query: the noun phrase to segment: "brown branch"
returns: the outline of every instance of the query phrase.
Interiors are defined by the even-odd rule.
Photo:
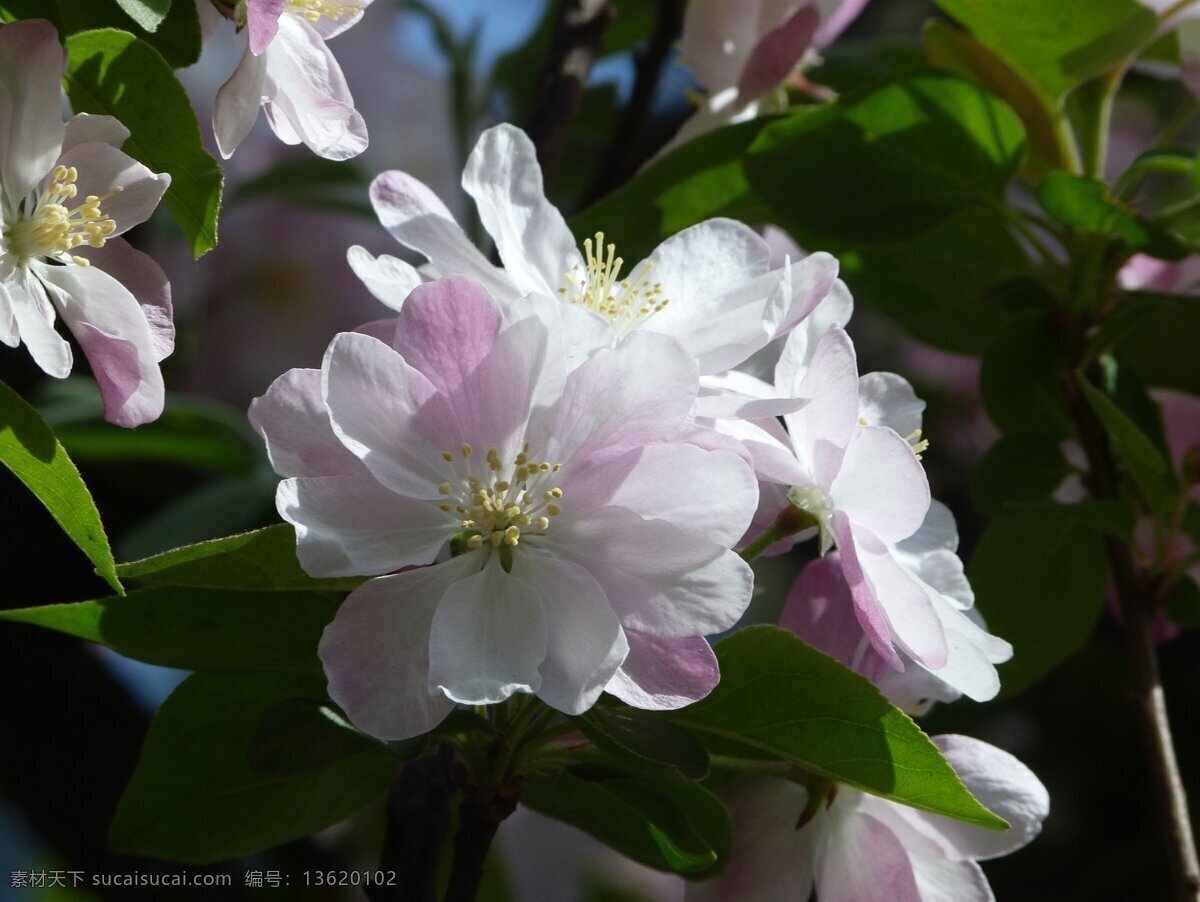
[[[560,0],[548,62],[542,74],[533,108],[526,126],[526,131],[536,146],[546,184],[553,181],[566,148],[567,135],[580,106],[592,66],[599,51],[604,33],[612,14],[608,0]]]
[[[1176,756],[1159,668],[1153,627],[1160,594],[1153,580],[1137,567],[1128,544],[1111,537],[1105,540],[1118,602],[1123,617],[1135,684],[1134,693],[1150,768],[1150,775],[1165,835],[1175,897],[1180,902],[1200,902],[1200,868],[1184,784]],[[1118,470],[1106,433],[1072,378],[1065,378],[1063,383],[1088,462],[1089,489],[1096,498],[1118,498]]]
[[[418,758],[406,764],[392,784],[387,801],[387,826],[378,868],[384,872],[396,872],[397,878],[394,884],[383,883],[367,887],[367,896],[370,902],[436,902],[440,850],[450,831],[451,805],[454,789],[451,777],[453,750],[443,743],[434,755]]]
[[[629,178],[640,161],[636,156],[644,124],[651,107],[667,57],[681,31],[686,1],[682,0],[659,0],[657,15],[652,32],[645,46],[635,54],[636,75],[630,98],[622,114],[621,120],[611,139],[599,171],[584,200],[585,207],[609,193]]]

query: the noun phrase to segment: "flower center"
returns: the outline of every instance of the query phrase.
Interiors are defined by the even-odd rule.
[[[792,505],[808,513],[816,520],[819,533],[820,553],[822,556],[836,543],[832,528],[833,500],[818,487],[793,487],[788,491],[787,496]]]
[[[482,475],[476,472],[474,451],[471,445],[463,444],[458,452],[444,451],[441,458],[451,467],[452,479],[438,485],[438,493],[447,499],[439,504],[441,510],[453,516],[458,526],[467,533],[466,546],[475,550],[488,543],[495,548],[518,546],[523,537],[543,536],[550,527],[551,519],[562,513],[563,489],[553,484],[561,466],[547,461],[535,461],[529,456],[529,444],[509,463],[501,460],[496,448],[489,449],[484,458],[486,469]]]
[[[53,181],[36,197],[32,214],[19,219],[8,229],[5,237],[18,258],[47,257],[84,266],[91,265],[87,259],[69,252],[84,244],[94,248],[101,248],[117,228],[117,223],[102,211],[100,204],[123,190],[120,186],[104,196],[89,195],[78,206],[68,207],[66,203],[77,196],[77,169],[59,164],[52,172]]]
[[[581,305],[608,318],[619,335],[625,335],[640,326],[651,316],[667,307],[669,302],[663,295],[661,282],[651,282],[652,261],[644,261],[634,268],[626,278],[620,279],[620,270],[624,262],[616,253],[614,244],[604,245],[604,232],[597,232],[594,239],[589,238],[584,241],[585,264],[576,264],[572,270],[564,275],[565,285],[558,290],[566,302]]]
[[[361,10],[357,4],[350,2],[340,2],[340,0],[288,0],[288,10],[313,25],[323,17],[336,21],[344,17],[357,15]]]

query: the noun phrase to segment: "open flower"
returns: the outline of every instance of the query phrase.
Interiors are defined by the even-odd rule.
[[[807,323],[790,335],[776,368],[775,385],[741,386],[749,392],[798,399],[802,405],[783,414],[786,432],[772,419],[717,419],[715,428],[738,439],[752,456],[763,489],[752,535],[760,533],[790,504],[803,510],[816,522],[822,554],[837,546],[836,559],[862,630],[878,655],[898,672],[914,661],[957,690],[978,701],[994,697],[1000,685],[994,665],[1011,657],[1010,645],[990,635],[965,613],[974,602],[956,553],[957,535],[949,511],[932,503],[919,455],[925,446],[920,432],[922,405],[906,381],[893,374],[873,373],[859,379],[853,346],[842,328],[824,323],[819,341]],[[799,537],[794,536],[777,543],[771,551],[786,551]]]
[[[723,792],[734,822],[733,846],[727,866],[716,879],[688,885],[687,902],[736,899],[748,902],[800,902],[809,898],[814,887],[820,902],[992,902],[994,897],[978,861],[1009,855],[1034,839],[1049,811],[1049,794],[1034,774],[1012,755],[982,741],[959,735],[940,735],[932,739],[974,796],[1011,825],[1007,832],[995,832],[908,807],[843,786],[822,787],[823,797],[812,801],[813,788],[773,776],[748,780]]]
[[[55,330],[56,313],[61,316],[89,360],[101,391],[108,421],[131,427],[156,419],[162,412],[165,391],[158,363],[173,350],[170,286],[155,262],[117,237],[150,216],[169,184],[169,175],[153,173],[118,149],[130,133],[113,117],[80,115],[63,123],[61,82],[67,61],[53,26],[44,20],[25,20],[0,28],[0,286],[0,340],[12,348],[24,342],[36,362],[49,376],[64,378],[74,363],[70,344]]]
[[[572,341],[611,344],[635,332],[650,331],[673,336],[698,359],[701,374],[718,373],[733,367],[802,320],[827,295],[837,276],[837,260],[819,252],[780,269],[770,269],[770,246],[747,225],[728,219],[710,219],[666,239],[647,259],[629,268],[602,233],[585,240],[582,254],[559,211],[544,197],[542,176],[533,145],[523,132],[508,124],[484,131],[471,155],[463,175],[463,187],[474,200],[484,226],[495,241],[504,268],[495,267],[468,239],[430,188],[403,172],[389,171],[374,179],[370,194],[378,217],[400,243],[427,256],[431,275],[465,274],[480,281],[502,303],[533,293],[557,299],[580,312]],[[393,257],[374,258],[360,248],[350,249],[350,264],[378,298],[396,307],[421,277],[413,268]]]
[[[274,133],[285,144],[304,144],[320,156],[338,161],[362,154],[368,143],[366,125],[357,111],[341,68],[324,43],[354,25],[372,0],[240,0],[234,15],[247,33],[247,46],[237,69],[217,93],[213,116],[214,131],[221,154],[228,159],[253,126],[261,106]]]
[[[250,410],[282,481],[277,496],[279,511],[297,529],[299,561],[314,576],[387,574],[353,591],[322,638],[320,650],[333,697],[360,728],[383,738],[404,738],[430,730],[455,703],[497,703],[515,692],[532,692],[558,710],[576,714],[589,708],[626,659],[635,636],[653,659],[653,643],[701,636],[731,627],[749,602],[753,574],[730,547],[745,529],[758,499],[754,477],[739,455],[683,443],[697,384],[695,361],[670,337],[642,332],[568,370],[562,336],[545,325],[558,314],[555,301],[531,299],[521,306],[532,315],[506,317],[478,282],[453,276],[416,288],[403,306],[390,345],[368,334],[342,333],[331,344],[320,371],[294,370],[282,376]],[[627,680],[653,697],[655,675],[635,668]]]

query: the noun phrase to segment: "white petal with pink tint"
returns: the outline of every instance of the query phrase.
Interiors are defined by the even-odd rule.
[[[494,239],[507,273],[521,294],[538,293],[552,297],[564,283],[564,277],[581,259],[573,237],[561,213],[545,199],[541,169],[532,141],[519,129],[504,123],[484,132],[468,159],[462,178],[463,188],[475,201],[483,225]]]
[[[624,631],[630,651],[605,690],[634,707],[655,710],[674,710],[693,703],[708,695],[719,681],[719,670],[715,654],[707,641],[699,636],[676,638],[657,637],[627,627]]]
[[[538,670],[547,652],[547,622],[544,609],[549,602],[534,585],[504,571],[498,559],[491,557],[482,570],[456,582],[447,589],[434,614],[431,630],[429,686],[439,688],[450,698],[463,704],[487,704],[502,701],[516,692],[538,692],[543,678]]]
[[[478,563],[462,557],[442,564],[370,580],[351,593],[339,608],[337,616],[323,631],[318,650],[329,684],[329,693],[356,726],[381,739],[397,740],[419,735],[435,727],[454,706],[442,692],[426,688],[429,670],[429,637],[434,614],[448,587],[476,569]]]

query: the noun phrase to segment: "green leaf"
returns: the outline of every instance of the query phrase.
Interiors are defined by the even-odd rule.
[[[1152,40],[1158,26],[1157,17],[1144,5],[1134,0],[1057,0],[1028,3],[1009,0],[936,0],[937,4],[1030,83],[1053,106],[1057,106],[1063,96],[1078,84],[1101,74],[1118,62],[1129,57]]]
[[[1034,432],[1060,438],[1073,434],[1073,422],[1067,409],[1061,383],[1067,364],[1054,315],[1031,309],[1015,315],[991,343],[983,359],[980,379],[984,403],[990,419],[1004,432]]]
[[[1173,494],[1168,479],[1170,471],[1166,460],[1158,449],[1126,413],[1119,408],[1104,392],[1092,385],[1080,375],[1077,381],[1089,406],[1103,427],[1117,456],[1133,478],[1147,501],[1157,510],[1170,503]]]
[[[271,707],[262,717],[249,749],[249,762],[254,769],[271,774],[288,775],[314,771],[354,754],[387,749],[386,745],[355,728],[330,703],[308,698],[288,698]]]
[[[1200,302],[1195,298],[1138,293],[1124,298],[1117,310],[1130,306],[1147,306],[1145,314],[1138,317],[1136,324],[1122,334],[1118,346],[1123,362],[1131,366],[1145,384],[1183,390],[1195,394],[1200,394],[1200,370],[1195,361],[1195,336],[1200,333]]]
[[[0,460],[42,503],[67,535],[93,563],[98,574],[118,593],[124,591],[117,577],[113,556],[96,506],[77,469],[38,412],[7,385],[0,383]]]
[[[1051,173],[1037,186],[1036,193],[1040,205],[1054,219],[1081,234],[1115,236],[1131,247],[1144,247],[1152,241],[1152,234],[1134,213],[1112,198],[1105,183],[1062,171],[1056,171]]]
[[[632,777],[585,779],[563,770],[553,777],[533,777],[523,791],[522,802],[541,814],[572,824],[636,861],[658,869],[691,875],[710,870],[725,860],[731,844],[731,827],[727,810],[717,798],[699,785]]]
[[[7,22],[33,18],[43,18],[52,22],[57,30],[63,31],[62,18],[57,2],[44,0],[0,0],[0,18]]]
[[[1034,177],[1054,166],[1060,156],[1054,116],[1042,97],[1004,62],[970,34],[941,19],[932,19],[926,23],[923,33],[929,62],[936,67],[946,69],[971,81],[1003,100],[1016,112],[1023,124],[1029,140],[1030,159],[1026,164],[1024,176]]]
[[[135,527],[125,532],[117,545],[118,556],[135,560],[165,552],[172,549],[229,535],[261,526],[263,522],[275,519],[273,500],[279,479],[268,467],[254,467],[246,472],[219,476],[186,493],[176,496]]]
[[[782,221],[805,246],[823,246],[900,239],[933,227],[968,206],[999,204],[1004,190],[1020,163],[1024,141],[1021,123],[1007,105],[966,81],[941,71],[908,75],[843,96],[838,102],[814,109],[802,109],[764,128],[745,159],[745,171],[751,186],[782,217]]]
[[[748,221],[766,221],[770,212],[750,188],[743,170],[742,157],[763,126],[762,119],[719,129],[687,143],[657,159],[621,188],[573,218],[570,223],[573,233],[582,239],[602,230],[615,244],[625,260],[636,261],[647,257],[662,239],[687,227],[716,216],[727,216]]]
[[[134,21],[137,25],[149,32],[156,31],[165,18],[172,0],[116,0],[119,5]]]
[[[813,70],[805,73],[813,83],[828,87],[839,94],[845,94],[872,84],[921,68],[925,62],[920,46],[906,35],[885,34],[866,37],[856,36],[853,40],[839,41],[822,50],[820,59]]]
[[[958,353],[982,354],[990,338],[1003,329],[1013,312],[995,290],[998,285],[1020,277],[1029,271],[1029,260],[1000,217],[993,209],[977,206],[963,209],[927,231],[893,241],[870,245],[842,256],[842,275],[856,298],[880,309],[917,339]]]
[[[994,516],[1009,504],[1040,500],[1048,497],[1070,471],[1057,442],[1052,438],[1038,433],[1016,433],[1001,436],[988,450],[974,471],[972,482],[972,500],[985,515]]]
[[[293,698],[323,699],[323,679],[197,674],[185,680],[165,702],[152,725],[133,776],[119,804],[111,829],[111,843],[118,851],[190,863],[208,863],[254,852],[302,836],[342,820],[385,792],[397,770],[398,761],[378,744],[335,759],[316,769],[284,773],[260,769],[252,763],[263,723],[282,704]]]
[[[332,620],[337,605],[317,594],[300,592],[261,592],[173,587],[158,587],[134,591],[125,596],[81,602],[0,611],[0,620],[32,624],[104,645],[126,656],[152,664],[184,669],[243,672],[320,674],[322,668],[316,652],[323,629]]]
[[[1184,176],[1189,179],[1194,187],[1200,187],[1200,160],[1195,149],[1184,146],[1155,147],[1141,153],[1120,177],[1124,180],[1135,174],[1164,173]]]
[[[722,680],[709,696],[671,716],[677,722],[691,729],[760,748],[828,778],[900,803],[992,829],[1006,829],[1007,823],[983,807],[964,786],[946,760],[912,720],[888,702],[871,682],[782,629],[766,626],[750,626],[735,633],[716,645]]]
[[[181,68],[192,65],[199,59],[202,42],[198,12],[194,2],[171,3],[165,18],[156,29],[148,30],[133,22],[116,0],[58,0],[58,7],[61,11],[60,33],[67,34],[103,28],[113,28],[130,32],[159,51],[172,68]]]
[[[363,582],[362,578],[316,579],[304,572],[296,558],[296,538],[293,526],[283,524],[181,547],[139,561],[117,565],[117,572],[121,577],[154,585],[266,591],[349,591]]]
[[[1103,609],[1108,572],[1103,535],[1068,506],[1041,504],[1004,513],[992,521],[977,546],[966,570],[980,610],[988,622],[989,630],[1014,645],[1013,659],[1000,667],[1003,696],[1022,692],[1081,647],[1091,633]]]
[[[153,48],[128,33],[110,28],[71,35],[66,42],[70,58],[66,78],[67,92],[75,111],[116,116],[132,133],[122,148],[154,171],[170,173],[172,181],[163,200],[189,242],[193,255],[197,258],[215,246],[223,176],[219,165],[202,147],[198,123],[188,97],[163,57]]]
[[[683,777],[693,780],[703,779],[707,775],[709,767],[708,755],[702,743],[689,731],[659,716],[625,706],[598,704],[586,713],[571,719],[597,748],[621,762],[632,764],[635,769],[671,768]]]

